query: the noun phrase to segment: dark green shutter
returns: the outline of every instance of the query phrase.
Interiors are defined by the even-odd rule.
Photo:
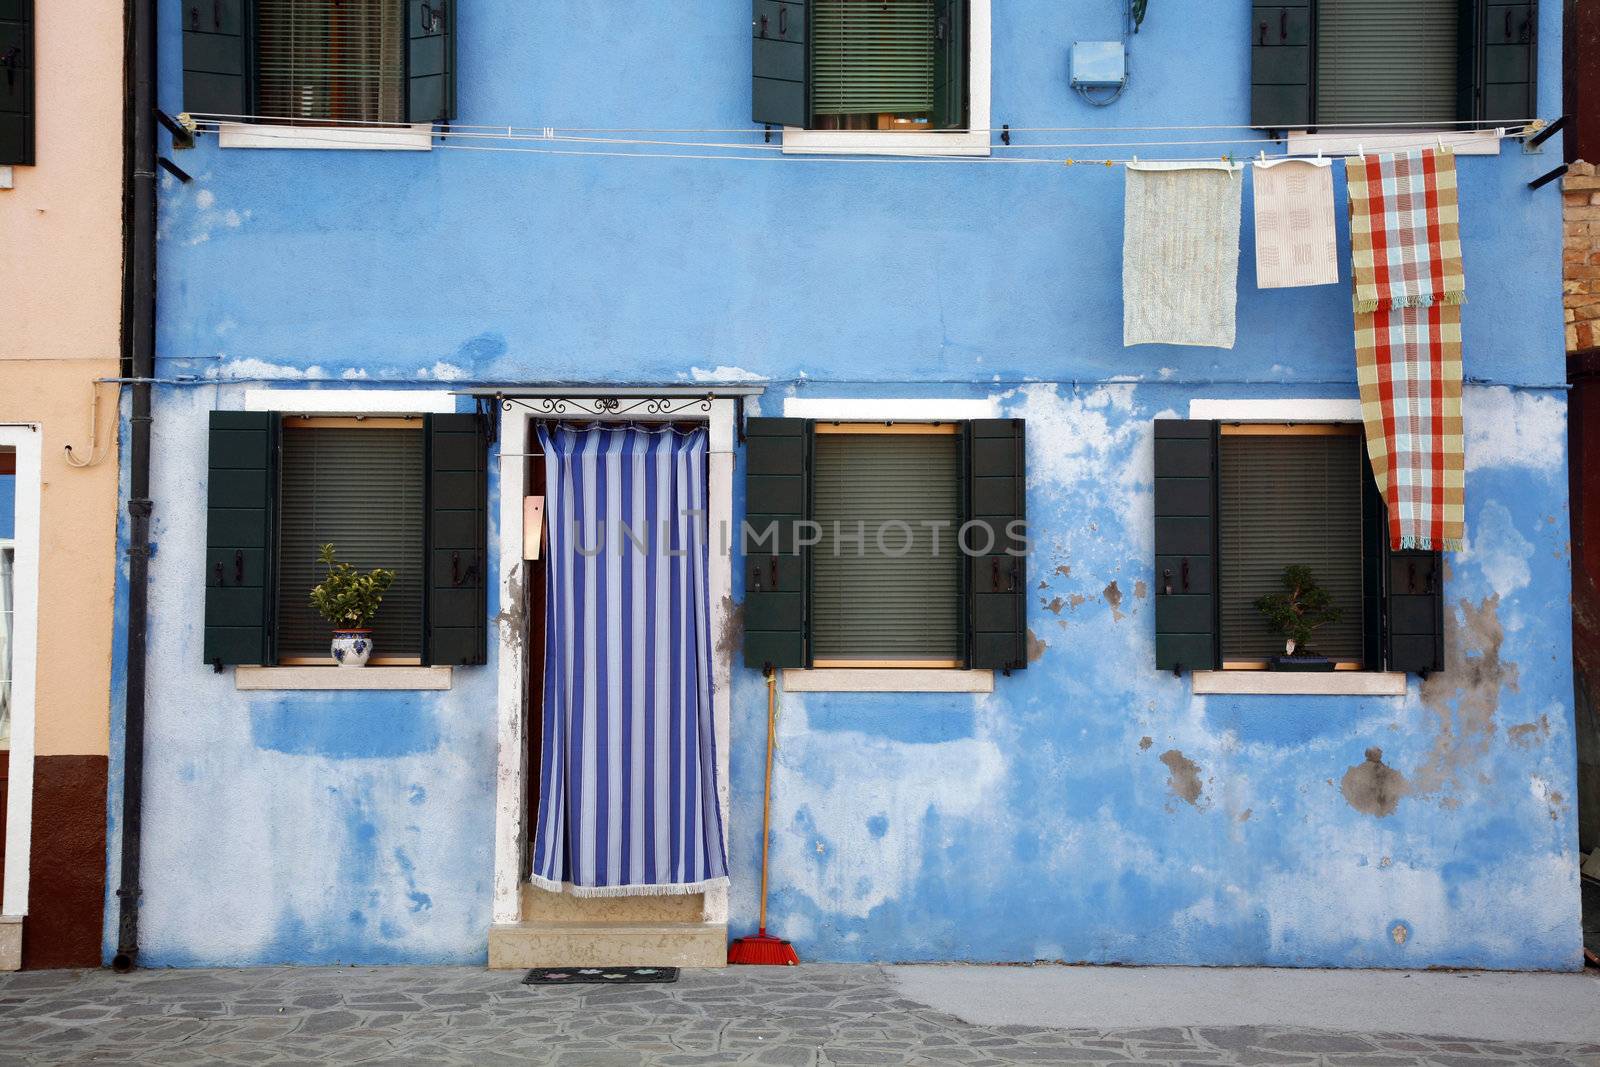
[[[934,94],[932,124],[939,129],[966,129],[968,122],[968,55],[969,41],[967,0],[935,0],[935,43]]]
[[[1537,4],[1532,2],[1488,3],[1483,5],[1481,73],[1481,114],[1460,116],[1478,119],[1488,124],[1517,122],[1537,116],[1535,72],[1536,68]]]
[[[253,11],[249,0],[183,0],[180,10],[183,34],[183,109],[190,113],[237,116],[250,114],[254,108],[249,88],[251,64],[250,45]]]
[[[32,165],[35,160],[35,62],[33,24],[33,0],[0,0],[0,165]]]
[[[807,5],[801,0],[753,0],[752,97],[752,121],[768,125],[805,127],[810,125],[809,57],[807,46]]]
[[[1154,570],[1156,667],[1163,670],[1205,670],[1219,668],[1216,584],[1217,423],[1206,420],[1159,420],[1155,421],[1154,503],[1155,507],[1155,566]]]
[[[972,553],[969,588],[970,643],[968,664],[971,668],[1015,670],[1027,667],[1026,640],[1027,581],[1025,541],[1026,501],[1025,425],[1022,419],[975,420],[965,425],[968,456],[968,504],[970,521],[974,526],[965,539],[965,550]]]
[[[746,423],[746,521],[739,540],[745,592],[744,658],[748,667],[806,667],[810,661],[806,637],[807,568],[809,549],[797,544],[796,524],[809,519],[811,424],[803,419],[751,418]],[[772,526],[775,536],[757,542]]]
[[[275,413],[214,411],[210,415],[205,576],[204,659],[206,663],[263,665],[274,663],[272,612],[274,588],[273,544],[278,418]]]
[[[1251,107],[1252,125],[1261,128],[1303,128],[1312,125],[1314,118],[1312,69],[1312,0],[1287,0],[1277,4],[1256,4],[1253,9],[1250,27],[1252,66]]]
[[[1366,565],[1364,622],[1365,628],[1365,668],[1422,673],[1444,669],[1443,631],[1445,616],[1443,594],[1443,556],[1437,551],[1391,549],[1387,508],[1367,465],[1363,510]]]
[[[407,0],[408,78],[407,117],[411,123],[446,122],[454,118],[456,82],[454,0]]]
[[[477,414],[435,414],[427,416],[427,495],[429,579],[426,591],[426,622],[425,663],[451,666],[481,664],[487,662],[487,439]]]

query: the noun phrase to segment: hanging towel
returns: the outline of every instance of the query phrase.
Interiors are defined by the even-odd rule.
[[[1213,163],[1132,163],[1126,166],[1123,284],[1125,346],[1160,343],[1232,348],[1234,343],[1243,165]]]
[[[1464,303],[1464,278],[1459,231],[1458,188],[1453,150],[1420,149],[1393,155],[1346,158],[1355,308],[1359,313],[1397,307],[1425,307],[1437,302],[1456,304]]]
[[[531,881],[542,888],[588,897],[692,893],[727,883],[726,855],[716,781],[708,601],[707,432],[629,426],[577,428],[539,426],[538,437],[545,453],[548,530],[542,753]]]
[[[1356,366],[1368,452],[1378,487],[1387,503],[1391,547],[1457,551],[1464,539],[1464,446],[1461,409],[1463,367],[1460,303],[1465,302],[1454,153],[1427,149],[1398,155],[1347,158],[1354,297]]]
[[[1331,160],[1277,159],[1253,164],[1253,182],[1257,286],[1262,289],[1330,284],[1338,281]]]

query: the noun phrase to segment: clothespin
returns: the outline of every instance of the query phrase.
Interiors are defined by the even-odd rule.
[[[1108,168],[1114,167],[1114,160],[1108,158],[1103,161],[1105,166]]]
[[[1264,150],[1259,150],[1259,163],[1266,164],[1266,158]]]
[[[1068,158],[1063,161],[1063,165],[1068,166],[1074,165],[1075,160],[1071,158]]]

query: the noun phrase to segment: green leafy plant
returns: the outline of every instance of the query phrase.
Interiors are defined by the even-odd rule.
[[[378,568],[364,574],[358,572],[348,563],[340,562],[335,559],[335,546],[331,542],[322,547],[319,559],[327,568],[327,576],[310,591],[310,602],[320,615],[337,629],[366,629],[396,577],[394,571]]]
[[[1342,609],[1333,604],[1331,595],[1320,586],[1310,568],[1302,565],[1293,565],[1285,568],[1282,577],[1283,592],[1260,596],[1253,604],[1285,638],[1293,642],[1291,653],[1311,654],[1308,646],[1315,630],[1324,625],[1338,621],[1342,616]]]

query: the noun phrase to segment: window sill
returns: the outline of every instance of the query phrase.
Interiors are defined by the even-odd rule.
[[[361,691],[449,690],[452,686],[452,668],[447,666],[371,666],[360,668],[309,666],[264,667],[260,666],[237,666],[234,672],[236,690],[249,691],[315,690],[320,691]]]
[[[403,127],[383,127],[296,126],[225,122],[218,125],[218,145],[223,148],[432,151],[433,124],[414,124]]]
[[[1192,692],[1196,695],[1309,695],[1403,697],[1407,691],[1407,674],[1399,672],[1355,671],[1333,671],[1324,673],[1260,670],[1222,670],[1192,672]]]
[[[992,693],[994,688],[994,671],[987,670],[931,669],[917,668],[816,668],[812,669],[784,669],[782,679],[784,690],[791,692],[921,692]]]
[[[937,156],[990,156],[990,135],[986,132],[904,132],[808,130],[795,127],[783,127],[782,154]]]
[[[1499,155],[1501,151],[1501,130],[1438,130],[1420,129],[1396,133],[1391,130],[1359,131],[1343,129],[1330,133],[1313,133],[1302,130],[1289,130],[1286,151],[1291,155],[1350,156],[1364,151],[1377,152],[1416,147],[1433,147],[1437,144],[1452,148],[1457,155]]]

